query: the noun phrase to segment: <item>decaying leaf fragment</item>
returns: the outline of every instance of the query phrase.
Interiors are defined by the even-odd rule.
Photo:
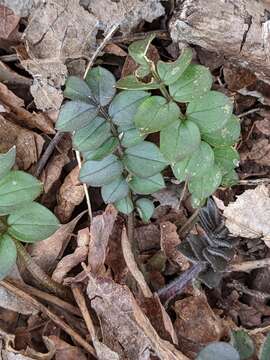
[[[264,185],[261,185],[256,188],[251,190],[246,190],[243,194],[239,195],[234,203],[230,203],[225,209],[223,214],[226,219],[226,226],[233,235],[249,238],[257,238],[262,237],[268,247],[270,247],[270,223],[269,219],[270,209],[270,200],[268,188]]]
[[[146,360],[150,359],[151,352],[156,354],[161,360],[190,360],[179,351],[170,343],[160,338],[151,324],[138,305],[128,287],[120,285],[110,279],[102,277],[97,277],[88,272],[89,281],[87,291],[92,306],[99,318],[102,329],[104,343],[117,352],[121,351],[121,359],[125,357],[129,359]],[[112,334],[114,335],[112,340]]]

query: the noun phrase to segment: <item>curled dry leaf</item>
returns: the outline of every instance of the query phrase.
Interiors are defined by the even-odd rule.
[[[164,252],[167,258],[174,263],[176,263],[183,271],[188,269],[190,266],[189,262],[175,247],[181,243],[181,241],[177,233],[177,226],[172,223],[168,221],[165,222],[161,223],[160,227],[161,233],[161,248]]]
[[[120,360],[125,358],[132,359],[145,360],[150,359],[151,351],[164,360],[189,360],[170,343],[160,338],[148,319],[144,314],[136,302],[128,287],[120,285],[107,278],[101,277],[97,277],[88,272],[89,281],[87,291],[92,306],[99,318],[102,329],[104,343],[114,350],[120,355]],[[114,334],[114,338],[112,340],[112,334]]]
[[[109,43],[111,44],[107,44],[104,48],[103,51],[106,53],[112,54],[118,56],[123,57],[127,56],[126,50],[125,52],[121,47],[116,44],[112,43]]]
[[[156,250],[160,248],[160,231],[158,226],[152,223],[149,223],[149,224],[138,227],[135,228],[134,235],[135,240],[138,244],[140,251]]]
[[[9,84],[9,85],[20,86],[20,91],[22,94],[24,90],[25,92],[25,88],[29,88],[29,87],[32,83],[32,79],[26,77],[21,75],[14,71],[11,67],[7,66],[4,62],[0,61],[0,81]]]
[[[268,139],[264,138],[260,138],[254,142],[250,151],[242,153],[240,153],[241,159],[241,161],[248,160],[252,160],[259,164],[263,166],[270,166],[270,143]]]
[[[91,272],[98,274],[102,272],[104,264],[106,257],[108,244],[110,236],[112,233],[113,229],[117,216],[117,212],[116,208],[112,205],[108,205],[105,210],[103,214],[95,216],[92,221],[90,228],[90,240],[89,247],[88,264],[91,268]]]
[[[43,183],[44,193],[48,193],[56,182],[60,177],[63,167],[69,162],[69,158],[66,154],[62,153],[64,154],[60,154],[53,156],[53,157],[49,162],[42,174],[41,179]]]
[[[0,152],[5,152],[9,150],[12,146],[16,145],[16,162],[20,169],[26,170],[29,169],[32,164],[36,163],[40,156],[44,143],[42,136],[32,131],[23,128],[7,120],[0,115]]]
[[[68,223],[60,226],[60,227],[52,236],[45,240],[30,245],[27,249],[30,254],[33,258],[45,272],[49,273],[55,268],[58,258],[60,258],[69,242],[72,235],[74,229],[77,223],[84,214],[82,213]]]
[[[220,319],[216,316],[211,308],[208,303],[205,295],[201,293],[201,294],[193,296],[189,296],[181,300],[176,301],[174,307],[177,317],[174,323],[175,329],[178,336],[180,343],[182,337],[198,344],[206,344],[210,342],[217,341],[221,338],[222,332],[223,331],[222,326]]]
[[[68,174],[60,188],[59,193],[57,197],[57,205],[55,209],[55,212],[61,222],[63,223],[67,222],[70,218],[76,206],[82,202],[84,198],[84,192],[83,185],[81,185],[78,177],[80,170],[78,166]]]
[[[8,39],[10,35],[14,30],[17,26],[20,20],[20,17],[15,14],[12,10],[7,7],[0,5],[0,16],[1,20],[0,25],[0,38],[4,39]]]
[[[269,190],[265,185],[261,185],[256,188],[251,190],[246,190],[243,194],[239,195],[234,203],[230,203],[225,209],[223,213],[226,219],[226,225],[231,233],[234,235],[249,238],[257,238],[262,237],[268,247],[270,247],[270,224],[269,220],[270,206]]]
[[[50,118],[41,113],[31,113],[22,107],[22,104],[18,105],[19,100],[14,102],[15,95],[2,83],[0,83],[0,102],[9,108],[9,116],[13,118],[17,123],[23,126],[26,126],[30,128],[36,128],[48,134],[54,134],[55,132],[53,124]]]
[[[77,247],[73,253],[65,256],[65,257],[60,260],[55,269],[52,275],[52,279],[59,283],[62,283],[64,278],[72,268],[73,268],[86,260],[88,253],[88,247],[90,239],[90,235],[88,227],[79,231],[77,237]]]
[[[269,136],[270,134],[270,116],[269,112],[267,112],[263,120],[259,120],[255,121],[255,125],[258,130],[265,135]],[[261,113],[259,114],[263,116],[263,114]]]
[[[86,360],[87,358],[83,351],[78,347],[77,346],[73,346],[61,339],[57,336],[53,335],[47,337],[53,342],[56,349],[55,356],[55,360]]]

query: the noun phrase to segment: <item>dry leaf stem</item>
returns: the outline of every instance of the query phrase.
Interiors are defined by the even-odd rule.
[[[58,296],[62,298],[66,298],[69,297],[69,289],[58,283],[52,280],[36,263],[27,251],[20,241],[13,238],[13,240],[16,246],[19,258],[22,261],[26,268],[37,282],[41,286]]]
[[[0,285],[12,293],[16,296],[26,301],[38,310],[45,314],[50,319],[58,326],[76,341],[79,345],[96,358],[96,354],[94,348],[85,340],[74,330],[59,317],[55,314],[33,297],[9,282],[5,280],[0,281]]]
[[[242,271],[244,272],[249,271],[260,268],[265,267],[270,267],[270,258],[264,258],[266,259],[248,261],[236,264],[234,264],[230,265],[228,269],[225,271],[230,272],[238,272]]]

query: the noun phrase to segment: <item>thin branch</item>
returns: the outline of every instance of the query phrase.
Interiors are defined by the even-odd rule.
[[[197,208],[191,216],[186,222],[180,229],[178,232],[179,237],[185,237],[186,235],[194,225],[196,223],[197,219],[200,209],[201,208]]]
[[[238,185],[245,186],[249,185],[250,186],[255,186],[263,184],[268,184],[270,183],[270,179],[268,178],[263,178],[259,179],[255,179],[241,180],[238,181]]]
[[[260,111],[262,109],[260,108],[256,108],[249,110],[238,115],[236,116],[239,118],[245,117],[246,116]]]
[[[17,287],[6,280],[0,281],[0,285],[12,293],[16,296],[26,301],[34,307],[39,311],[40,311],[44,314],[50,319],[58,326],[70,336],[84,349],[89,353],[96,358],[96,353],[93,347],[85,340],[74,330],[59,317],[45,306],[37,300]]]
[[[236,264],[234,264],[230,265],[226,271],[227,272],[242,272],[240,271],[247,272],[256,269],[264,267],[270,267],[270,258],[264,258],[266,259],[248,261]]]

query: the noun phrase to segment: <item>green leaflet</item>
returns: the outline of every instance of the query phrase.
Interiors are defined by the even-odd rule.
[[[72,100],[77,100],[89,103],[92,95],[91,91],[89,87],[84,80],[83,80],[78,77],[74,76],[69,76],[65,84],[64,96]]]
[[[222,147],[220,148],[214,148],[214,151],[215,161],[221,170],[222,174],[223,175],[229,172],[238,166],[240,158],[238,153],[234,148],[230,147]]]
[[[85,80],[92,92],[92,94],[95,99],[101,106],[105,106],[110,103],[115,94],[116,90],[115,86],[116,82],[114,77],[112,73],[103,67],[97,66],[97,67],[90,69],[87,74]]]
[[[129,196],[128,196],[123,199],[115,202],[114,204],[115,206],[118,210],[119,211],[127,215],[131,213],[134,209],[134,205],[133,205],[132,201]]]
[[[255,347],[252,339],[245,330],[239,330],[237,331],[232,331],[231,334],[231,340],[230,342],[233,347],[237,350],[240,356],[240,360],[246,360],[251,358],[255,351]]]
[[[121,200],[127,196],[129,192],[128,184],[127,184],[126,180],[122,177],[121,177],[117,179],[108,184],[103,186],[101,189],[101,194],[103,199],[105,203],[112,203]]]
[[[101,160],[105,157],[111,154],[115,151],[119,144],[119,143],[118,139],[114,137],[111,137],[105,141],[99,148],[85,152],[83,154],[85,160]]]
[[[120,89],[129,90],[144,90],[159,89],[160,87],[160,83],[156,82],[153,78],[151,82],[145,83],[141,81],[139,81],[134,75],[130,75],[121,79],[116,83],[116,87]]]
[[[269,360],[270,356],[270,333],[268,333],[266,339],[262,345],[261,346],[259,354],[259,360]]]
[[[108,184],[121,175],[123,170],[123,167],[121,163],[115,155],[110,155],[99,161],[89,160],[83,163],[80,173],[80,178],[81,182],[85,183],[91,186],[100,186]]]
[[[58,131],[65,132],[71,132],[79,129],[87,125],[97,116],[98,112],[98,106],[80,101],[71,101],[67,102],[61,107],[58,119],[55,126]]]
[[[0,179],[13,167],[15,163],[16,153],[16,148],[14,145],[13,147],[9,149],[9,151],[3,154],[0,154]]]
[[[31,202],[41,193],[42,189],[42,184],[35,178],[29,174],[22,171],[13,171],[8,172],[3,178],[0,179],[0,215],[8,214],[30,202]]]
[[[188,187],[190,192],[193,196],[194,200],[193,201],[194,204],[196,204],[196,198],[198,203],[200,203],[202,199],[206,198],[212,194],[214,193],[221,183],[222,177],[221,171],[220,171],[219,167],[215,164],[214,166],[207,171],[207,173],[199,177],[195,177],[191,178],[188,184]]]
[[[134,127],[134,123],[133,120],[139,106],[146,98],[150,96],[150,93],[143,91],[122,91],[121,93],[117,94],[111,103],[109,109],[109,115],[111,116],[113,123],[121,127],[126,126]]]
[[[231,170],[222,176],[222,181],[221,185],[225,187],[231,187],[238,184],[239,178],[237,172],[235,170]]]
[[[211,89],[212,83],[212,76],[209,70],[205,66],[191,64],[187,68],[183,74],[179,77],[177,81],[173,82],[169,87],[169,91],[174,100],[181,102],[189,102],[195,100],[199,97],[206,93]]]
[[[141,178],[137,176],[131,176],[129,181],[128,179],[128,184],[132,191],[138,194],[145,195],[151,194],[160,190],[165,187],[165,183],[163,177],[160,173],[159,173],[155,175],[147,178]]]
[[[180,110],[177,104],[172,101],[168,102],[164,97],[160,96],[152,96],[143,101],[135,115],[134,120],[136,127],[144,134],[153,133],[165,128],[174,122],[179,118],[180,114]]]
[[[145,136],[140,133],[137,128],[132,128],[127,130],[122,133],[121,141],[121,145],[124,147],[129,147],[134,146],[140,143],[144,140]]]
[[[211,133],[223,128],[232,115],[233,106],[229,98],[221,93],[215,91],[211,91],[194,101],[190,102],[187,108],[187,112],[188,118],[197,124],[202,134],[207,133]]]
[[[209,134],[205,132],[202,136],[205,141],[206,141],[211,145],[216,147],[225,146],[230,146],[235,144],[238,140],[240,136],[241,128],[239,119],[234,115],[232,115],[227,122],[223,128]]]
[[[154,212],[154,205],[152,201],[146,198],[141,198],[136,201],[136,207],[141,218],[145,223],[149,221],[152,216]]]
[[[17,256],[17,252],[16,247],[12,239],[8,234],[3,234],[5,235],[0,236],[0,265],[1,263],[0,270],[0,280],[4,279],[8,274],[11,270],[14,265],[15,265]]]
[[[45,207],[38,203],[34,202],[26,205],[18,210],[14,211],[11,215],[8,216],[7,223],[9,227],[8,230],[8,234],[17,239],[21,241],[27,242],[31,243],[39,240],[43,240],[51,236],[59,227],[59,221],[52,212]]]
[[[168,62],[158,61],[157,64],[157,69],[159,76],[163,82],[167,85],[171,85],[173,83],[178,80],[178,79],[184,72],[189,65],[192,59],[192,50],[189,48],[184,48],[180,56],[176,61],[172,62]]]
[[[159,149],[155,144],[145,141],[137,145],[126,149],[123,158],[123,162],[128,171],[135,175],[140,177],[145,178],[152,176],[158,173],[164,169],[168,164],[161,153]]]
[[[200,132],[196,124],[191,121],[187,120],[183,122],[177,121],[172,124],[160,132],[160,149],[165,158],[173,164],[191,155],[195,151],[197,150],[200,144]]]
[[[147,52],[152,41],[155,37],[155,33],[154,35],[153,33],[148,35],[145,39],[136,41],[131,44],[128,49],[129,54],[138,64],[142,65],[144,69],[150,68],[149,67],[149,60],[146,56]],[[148,69],[148,73],[144,72],[145,76],[146,75],[150,72],[149,71]]]
[[[110,125],[105,119],[100,117],[96,117],[91,123],[84,127],[76,131],[73,137],[73,144],[74,148],[82,152],[93,150],[97,149],[100,146],[108,139],[112,136],[111,132]]]
[[[174,174],[176,178],[180,181],[184,181],[193,177],[200,177],[210,169],[214,164],[214,153],[211,147],[206,143],[202,141],[199,147],[193,154],[190,158],[186,158],[181,161],[176,163],[172,168]]]
[[[212,342],[200,351],[200,352],[196,358],[196,360],[240,360],[240,357],[237,351],[229,344],[225,342]]]

